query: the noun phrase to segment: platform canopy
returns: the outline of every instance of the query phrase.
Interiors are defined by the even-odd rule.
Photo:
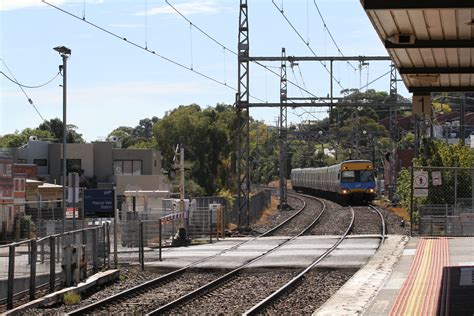
[[[474,0],[361,0],[362,5],[392,59],[409,91],[415,94],[428,94],[432,92],[459,92],[474,91]]]

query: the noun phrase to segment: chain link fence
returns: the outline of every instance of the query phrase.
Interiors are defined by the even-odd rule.
[[[474,236],[474,168],[446,167],[436,167],[426,166],[422,167],[414,166],[412,174],[412,217],[415,223],[418,223],[418,231],[421,236]]]

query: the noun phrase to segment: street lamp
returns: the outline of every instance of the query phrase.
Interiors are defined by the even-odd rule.
[[[66,125],[66,116],[67,94],[67,60],[71,53],[71,49],[64,46],[60,46],[53,48],[56,51],[61,55],[63,63],[60,69],[62,68],[63,76],[63,131],[62,154],[63,158],[62,169],[62,198],[63,210],[62,229],[63,234],[65,230],[65,220],[67,207],[66,202],[66,166],[67,162],[66,155],[66,140],[67,136]]]

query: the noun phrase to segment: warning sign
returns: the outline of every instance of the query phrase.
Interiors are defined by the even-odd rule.
[[[428,189],[428,172],[426,171],[415,171],[414,174],[414,188],[417,188]]]

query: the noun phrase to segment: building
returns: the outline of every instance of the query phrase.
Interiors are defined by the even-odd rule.
[[[104,141],[82,144],[73,143],[67,144],[66,151],[67,158],[66,163],[67,173],[78,172],[81,178],[81,186],[109,189],[116,187],[117,195],[119,200],[123,199],[125,191],[149,190],[153,191],[160,190],[168,190],[169,187],[161,173],[161,152],[151,149],[127,149],[115,148],[115,142]],[[62,184],[62,144],[40,141],[32,136],[26,145],[13,150],[14,162],[23,165],[37,165],[37,179],[54,184]]]
[[[14,205],[13,188],[13,159],[5,157],[0,157],[0,224],[1,222],[0,231],[3,237],[7,232],[12,230],[12,222]]]

